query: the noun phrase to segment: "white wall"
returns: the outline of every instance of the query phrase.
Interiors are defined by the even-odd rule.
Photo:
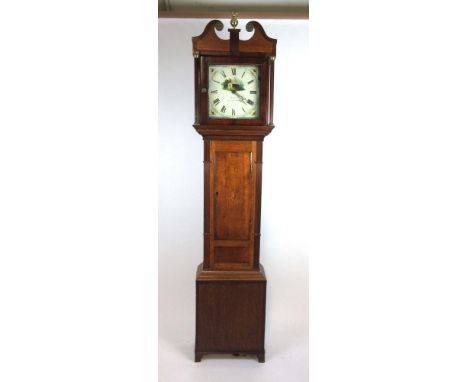
[[[276,373],[289,372],[296,376],[295,382],[306,380],[307,366],[308,288],[308,252],[310,237],[308,230],[307,192],[308,172],[307,168],[308,142],[299,136],[308,129],[307,83],[309,74],[307,62],[308,40],[308,23],[304,21],[278,21],[262,20],[262,25],[269,36],[278,39],[275,78],[274,130],[264,141],[263,190],[260,259],[265,268],[268,280],[267,298],[266,361],[283,357],[294,347],[302,349]],[[193,352],[195,309],[195,269],[202,260],[203,206],[203,141],[193,128],[194,103],[193,64],[191,37],[201,34],[208,20],[164,19],[159,21],[159,156],[159,297],[160,375],[166,375],[171,357],[167,349],[179,345],[179,355],[187,362],[192,362]],[[226,28],[220,34],[227,39]],[[244,23],[240,23],[240,28],[244,30]],[[249,37],[241,33],[241,38]]]
[[[202,204],[201,139],[191,128],[192,67],[190,37],[202,31],[205,21],[161,21],[160,70],[172,71],[173,77],[160,76],[161,200],[161,369],[177,371],[159,381],[228,381],[299,381],[303,381],[306,349],[302,317],[307,303],[302,293],[305,275],[295,279],[310,239],[311,379],[316,382],[468,381],[468,304],[468,196],[468,53],[466,46],[468,7],[466,0],[400,0],[388,2],[332,0],[311,5],[311,67],[299,73],[289,54],[305,27],[302,23],[264,22],[268,33],[278,38],[276,129],[265,141],[265,163],[262,260],[269,275],[267,343],[267,362],[210,360],[193,363],[194,268],[201,259]],[[156,53],[156,1],[104,0],[69,2],[0,1],[0,381],[136,381],[155,381],[155,327],[156,193],[155,175]],[[292,88],[311,100],[294,109]],[[179,110],[169,127],[167,115],[169,104]],[[295,187],[283,190],[288,171]],[[184,51],[188,55],[176,66],[173,59]],[[284,277],[279,271],[279,259],[286,259]],[[294,130],[305,133],[291,145]],[[296,77],[294,82],[285,81],[285,74]],[[171,102],[176,93],[182,105]],[[294,110],[302,116],[286,116]],[[307,176],[314,187],[306,188]],[[280,306],[291,309],[287,316]]]

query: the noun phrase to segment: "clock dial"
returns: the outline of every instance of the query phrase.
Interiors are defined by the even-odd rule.
[[[255,119],[259,117],[259,65],[208,65],[208,114],[209,118],[238,119]]]

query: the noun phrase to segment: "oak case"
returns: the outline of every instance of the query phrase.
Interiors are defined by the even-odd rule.
[[[276,51],[276,40],[268,37],[259,23],[252,21],[247,24],[247,30],[255,30],[252,37],[245,41],[239,40],[239,29],[235,28],[237,21],[231,21],[230,40],[222,40],[214,32],[223,28],[221,21],[216,20],[209,22],[201,35],[193,38],[193,52],[195,63],[195,128],[204,138],[204,258],[197,271],[196,284],[196,324],[195,361],[200,361],[202,356],[210,353],[255,354],[260,362],[264,362],[265,351],[264,346],[266,278],[260,262],[260,230],[263,139],[273,128],[273,92],[274,62]],[[208,118],[208,67],[215,65],[256,65],[259,69],[259,80],[258,115],[254,118]]]

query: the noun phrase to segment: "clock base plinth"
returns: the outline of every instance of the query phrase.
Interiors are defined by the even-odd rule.
[[[196,323],[195,362],[200,362],[203,355],[211,354],[256,355],[259,362],[264,362],[265,358],[264,343],[265,320],[266,278],[262,267],[257,271],[203,271],[201,264],[198,268],[196,284]]]
[[[195,362],[201,362],[201,360],[204,355],[219,354],[223,354],[235,356],[235,357],[248,355],[252,355],[257,357],[259,363],[264,363],[265,361],[265,353],[263,352],[243,352],[233,353],[229,351],[224,352],[218,351],[213,351],[211,352],[195,352]]]

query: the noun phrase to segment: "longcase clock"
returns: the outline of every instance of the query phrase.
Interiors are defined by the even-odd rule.
[[[201,35],[192,38],[195,67],[195,129],[204,139],[204,254],[203,263],[199,265],[196,277],[196,322],[195,361],[199,362],[203,355],[216,353],[257,355],[259,362],[264,362],[265,352],[264,346],[266,283],[265,271],[259,261],[262,173],[262,156],[263,138],[273,130],[273,81],[276,40],[268,37],[259,22],[251,21],[246,25],[247,32],[255,31],[249,40],[240,40],[237,19],[232,16],[229,40],[220,39],[214,30],[223,30],[223,24],[218,20],[210,21]]]

